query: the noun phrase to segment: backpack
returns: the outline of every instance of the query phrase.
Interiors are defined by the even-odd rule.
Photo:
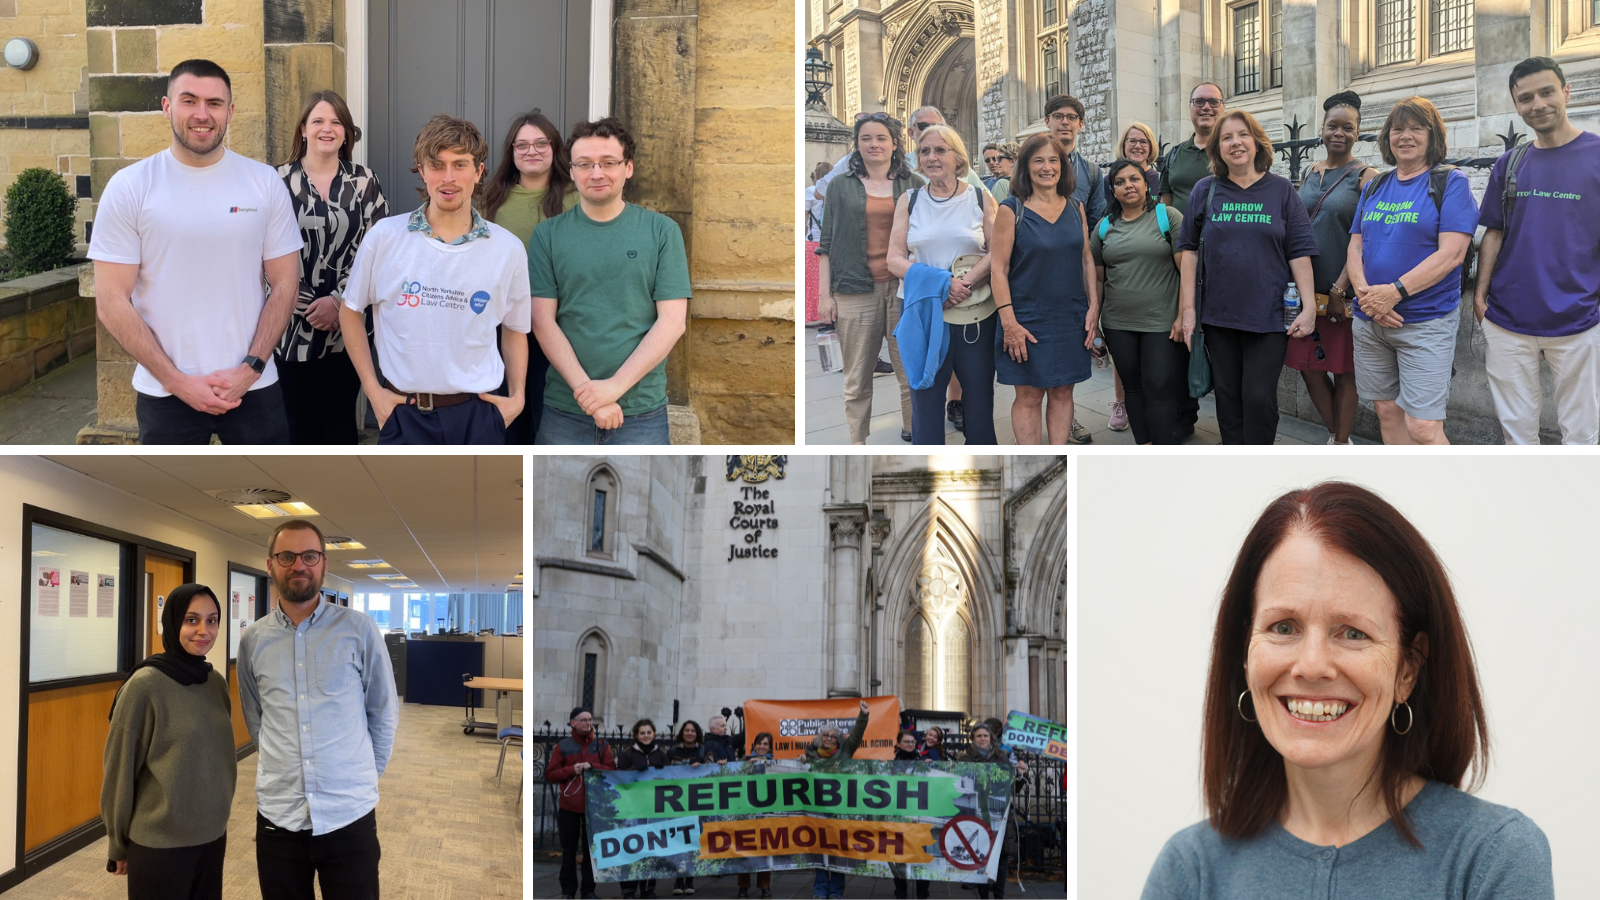
[[[1502,213],[1502,236],[1508,235],[1511,223],[1511,217],[1515,207],[1517,194],[1517,170],[1532,143],[1518,144],[1507,153],[1508,158],[1503,177],[1503,188],[1501,197]],[[1496,268],[1505,257],[1503,253],[1496,261]],[[1466,272],[1464,267],[1462,283],[1466,284]]]
[[[1436,213],[1442,213],[1443,198],[1450,175],[1458,167],[1448,164],[1440,164],[1433,167],[1429,172],[1428,194],[1436,209]],[[1463,293],[1468,292],[1475,281],[1474,271],[1476,260],[1476,249],[1473,243],[1469,240],[1467,252],[1462,261],[1461,268],[1460,288]],[[1392,168],[1371,180],[1362,191],[1358,204],[1357,215],[1358,222],[1367,201],[1389,180],[1394,177],[1396,170]],[[1508,183],[1514,191],[1514,179],[1508,179]]]
[[[1158,202],[1155,206],[1155,212],[1159,229],[1163,237],[1171,248],[1173,245],[1166,205]],[[1101,218],[1097,229],[1097,233],[1100,239],[1104,241],[1109,231],[1110,223],[1110,215]]]

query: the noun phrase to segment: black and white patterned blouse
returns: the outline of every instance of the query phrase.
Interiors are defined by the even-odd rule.
[[[322,198],[298,160],[277,168],[287,185],[305,244],[301,252],[302,278],[292,320],[275,351],[279,359],[302,362],[345,351],[342,332],[330,332],[313,328],[305,317],[309,304],[319,297],[331,295],[341,298],[358,246],[370,227],[389,213],[377,177],[365,167],[344,160],[330,185],[330,198]]]

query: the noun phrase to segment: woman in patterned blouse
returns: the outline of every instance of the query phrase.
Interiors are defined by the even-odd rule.
[[[535,226],[578,205],[579,196],[573,185],[562,135],[554,124],[537,110],[515,116],[507,129],[498,166],[485,187],[482,210],[485,218],[510,230],[526,247]],[[525,410],[507,426],[506,444],[533,444],[542,412],[544,387],[548,363],[537,341],[530,337]]]
[[[292,321],[275,350],[292,444],[357,444],[356,402],[360,392],[359,378],[348,358],[338,320],[342,294],[360,241],[375,222],[389,214],[377,177],[371,171],[352,162],[352,146],[360,137],[344,99],[335,91],[319,91],[308,96],[296,128],[292,161],[277,168],[290,192],[305,244],[301,252],[302,278]]]

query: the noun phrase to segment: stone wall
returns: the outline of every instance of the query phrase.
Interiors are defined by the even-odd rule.
[[[93,205],[90,201],[90,160],[84,7],[78,0],[0,0],[0,40],[21,37],[30,39],[38,48],[39,60],[33,68],[25,71],[0,64],[0,194],[27,168],[44,168],[64,176],[69,190],[79,198],[76,233],[81,250],[84,239],[83,223],[92,217]]]
[[[1083,156],[1093,160],[1109,159],[1114,149],[1112,93],[1115,89],[1112,54],[1115,38],[1115,22],[1113,0],[1083,0],[1072,8],[1070,15],[1072,63],[1071,93],[1085,106],[1085,127],[1077,139],[1076,148]]]
[[[8,394],[63,364],[95,349],[95,301],[79,296],[77,267],[70,267],[0,283],[0,395]]]
[[[978,147],[968,149],[976,152],[987,142],[1011,140],[1006,128],[1006,105],[1005,80],[1007,76],[1006,17],[1008,3],[1004,0],[977,0],[975,15],[976,74],[978,94]]]

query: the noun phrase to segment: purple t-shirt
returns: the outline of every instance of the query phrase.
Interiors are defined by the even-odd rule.
[[[1283,296],[1291,278],[1289,259],[1317,256],[1317,247],[1305,207],[1290,180],[1268,172],[1246,189],[1225,178],[1203,177],[1193,187],[1178,239],[1177,250],[1198,250],[1201,226],[1205,229],[1205,268],[1206,294],[1201,300],[1201,323],[1257,333],[1283,333]],[[1203,209],[1213,179],[1217,185],[1210,209]]]
[[[1362,235],[1361,262],[1367,282],[1372,285],[1392,284],[1438,250],[1440,232],[1474,233],[1479,215],[1465,174],[1459,169],[1449,172],[1441,208],[1437,208],[1428,193],[1430,169],[1403,181],[1397,173],[1386,178],[1385,183],[1357,205],[1357,214],[1349,232]],[[1460,266],[1455,267],[1430,288],[1411,292],[1410,298],[1397,303],[1395,309],[1407,324],[1441,318],[1458,307],[1460,300]],[[1370,317],[1357,310],[1356,315],[1370,321]]]
[[[1480,211],[1480,223],[1487,229],[1507,231],[1487,292],[1488,318],[1502,328],[1525,335],[1551,337],[1577,334],[1600,324],[1600,135],[1585,131],[1564,146],[1552,149],[1529,148],[1517,172],[1518,194],[1508,232],[1503,221],[1502,195],[1507,153],[1493,167]]]

